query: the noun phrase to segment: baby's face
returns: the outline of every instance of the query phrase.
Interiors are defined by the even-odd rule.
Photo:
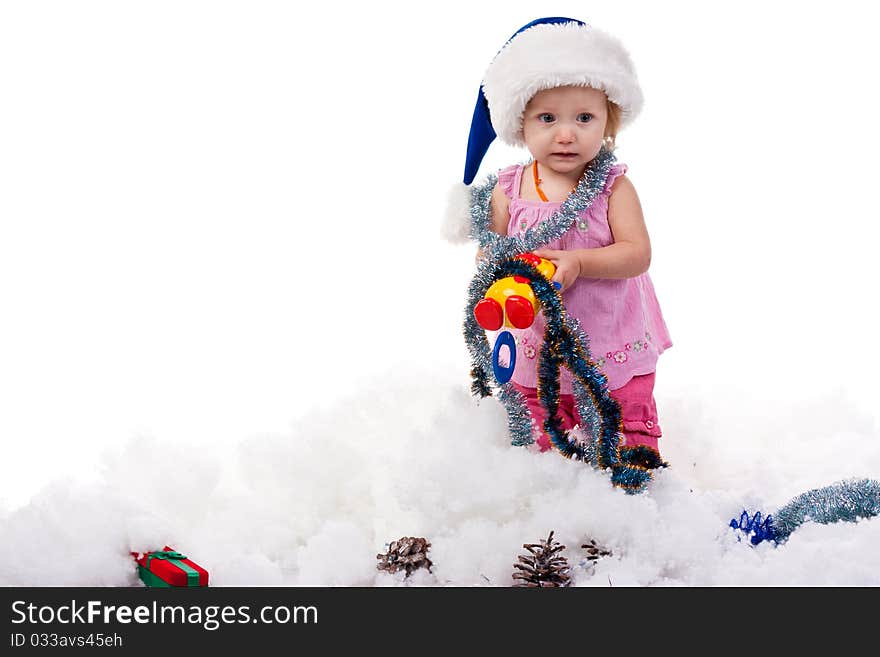
[[[587,87],[566,86],[545,90],[538,93],[527,104],[523,117],[523,136],[527,147],[534,158],[542,165],[563,174],[581,171],[598,153],[602,146],[607,116],[607,99],[603,91]]]

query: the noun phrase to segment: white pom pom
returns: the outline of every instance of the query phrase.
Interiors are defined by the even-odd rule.
[[[470,205],[471,197],[471,188],[463,183],[456,183],[450,190],[448,197],[445,219],[441,229],[442,235],[446,241],[455,244],[463,244],[468,241],[471,227]]]

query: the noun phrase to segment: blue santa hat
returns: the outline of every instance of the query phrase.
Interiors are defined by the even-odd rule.
[[[488,101],[481,83],[474,111],[468,141],[464,177],[464,184],[469,185],[475,177],[481,162],[491,143],[496,138],[497,134],[492,124]],[[547,24],[557,24],[573,22],[579,25],[585,24],[574,19],[559,17],[548,17],[534,20],[521,28],[507,40],[506,47],[515,37],[524,31],[536,25]]]
[[[616,38],[579,20],[562,17],[548,17],[535,20],[517,30],[495,57],[486,72],[479,91],[469,134],[464,172],[463,186],[458,185],[458,196],[475,178],[485,154],[496,137],[513,146],[525,146],[522,135],[522,116],[527,104],[535,94],[543,90],[563,86],[587,86],[603,90],[611,101],[621,108],[621,128],[632,122],[642,108],[643,98],[634,67],[627,51]],[[467,229],[447,221],[446,234],[451,241],[459,241],[467,236]],[[455,213],[465,209],[464,217],[468,219],[467,206],[459,200]]]

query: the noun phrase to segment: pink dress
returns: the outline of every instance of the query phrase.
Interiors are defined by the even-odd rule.
[[[562,294],[567,313],[577,319],[588,338],[591,357],[607,378],[610,391],[627,385],[633,376],[653,373],[660,353],[672,345],[648,272],[635,277],[624,279],[602,279],[580,278]],[[604,247],[614,242],[608,220],[608,200],[614,180],[627,171],[626,165],[616,164],[611,168],[604,191],[595,198],[589,209],[580,213],[576,222],[561,238],[546,245],[549,249],[565,250]],[[509,236],[519,235],[548,218],[561,207],[561,203],[526,200],[520,197],[520,185],[525,165],[513,165],[498,172],[498,181],[509,200],[510,219],[507,230]],[[531,388],[537,388],[537,366],[545,323],[540,313],[531,327],[523,330],[511,329],[517,344],[516,364],[512,380],[519,385]],[[572,376],[566,368],[562,368],[560,379],[561,394],[572,394]]]

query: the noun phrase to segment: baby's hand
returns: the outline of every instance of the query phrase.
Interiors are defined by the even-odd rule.
[[[539,249],[532,252],[536,255],[552,262],[557,268],[552,280],[559,282],[563,291],[572,285],[580,275],[581,271],[580,260],[574,252],[562,250],[543,249]]]

